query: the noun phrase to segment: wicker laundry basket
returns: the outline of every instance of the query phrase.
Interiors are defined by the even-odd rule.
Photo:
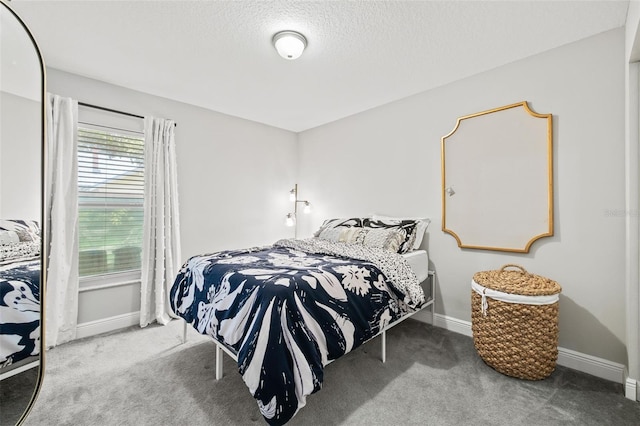
[[[561,286],[556,282],[540,276],[528,273],[521,265],[505,265],[499,270],[485,271],[474,274],[472,285],[472,328],[474,345],[484,362],[501,373],[514,377],[531,380],[539,380],[548,377],[555,369],[558,353],[558,303]],[[519,270],[507,270],[507,268],[516,268]]]

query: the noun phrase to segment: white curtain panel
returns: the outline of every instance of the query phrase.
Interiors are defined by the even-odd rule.
[[[144,327],[155,320],[162,325],[166,324],[175,316],[171,311],[169,304],[169,290],[175,278],[181,263],[180,234],[179,223],[176,156],[175,151],[175,126],[174,121],[151,117],[145,117],[145,191],[142,260],[140,326]]]
[[[74,339],[76,334],[78,307],[78,231],[77,168],[77,134],[78,106],[77,101],[48,93],[46,108],[47,122],[46,145],[46,177],[45,181],[48,248],[48,271],[46,283],[45,317],[45,346],[50,348]]]

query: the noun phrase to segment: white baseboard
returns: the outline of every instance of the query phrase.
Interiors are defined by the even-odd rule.
[[[424,309],[414,314],[411,318],[421,322],[427,323],[433,325],[433,313],[426,309]]]
[[[566,367],[608,380],[618,383],[625,384],[625,366],[621,364],[571,350],[559,347],[557,364]],[[472,336],[471,322],[450,317],[435,313],[435,326],[468,336]],[[635,396],[635,387],[633,390]]]
[[[627,376],[624,383],[625,387],[625,398],[635,401],[640,401],[640,390],[638,386],[638,381]]]
[[[461,334],[471,337],[472,335],[471,322],[466,321],[443,315],[435,313],[435,326],[442,328]]]
[[[608,380],[618,383],[624,383],[624,372],[626,367],[621,364],[568,349],[559,347],[558,359],[557,364],[580,371]]]
[[[140,320],[140,311],[129,313],[98,320],[78,324],[76,330],[76,337],[77,339],[91,336],[117,330],[139,324]]]

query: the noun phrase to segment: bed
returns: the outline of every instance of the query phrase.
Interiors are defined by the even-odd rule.
[[[319,390],[323,382],[323,369],[326,365],[377,336],[382,335],[382,357],[385,361],[386,330],[428,306],[433,306],[433,273],[429,271],[426,251],[418,249],[416,234],[426,229],[399,221],[378,221],[355,218],[326,221],[313,238],[303,240],[285,239],[266,247],[224,251],[190,258],[182,267],[170,291],[170,304],[175,313],[201,333],[212,337],[216,343],[216,377],[221,377],[222,353],[226,351],[237,363],[239,372],[267,422],[276,425],[287,423],[305,404],[307,396]],[[430,282],[428,297],[420,284]]]
[[[20,372],[38,365],[40,346],[40,244],[40,229],[37,222],[24,220],[0,220],[0,379],[4,379]]]

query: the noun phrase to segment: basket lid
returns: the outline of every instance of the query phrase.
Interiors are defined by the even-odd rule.
[[[484,271],[478,272],[474,274],[473,279],[476,283],[488,288],[506,293],[534,296],[559,294],[561,291],[561,286],[556,282],[547,278],[527,272],[523,267],[513,264],[507,264],[498,270]],[[520,269],[518,270],[505,270],[510,267]]]

